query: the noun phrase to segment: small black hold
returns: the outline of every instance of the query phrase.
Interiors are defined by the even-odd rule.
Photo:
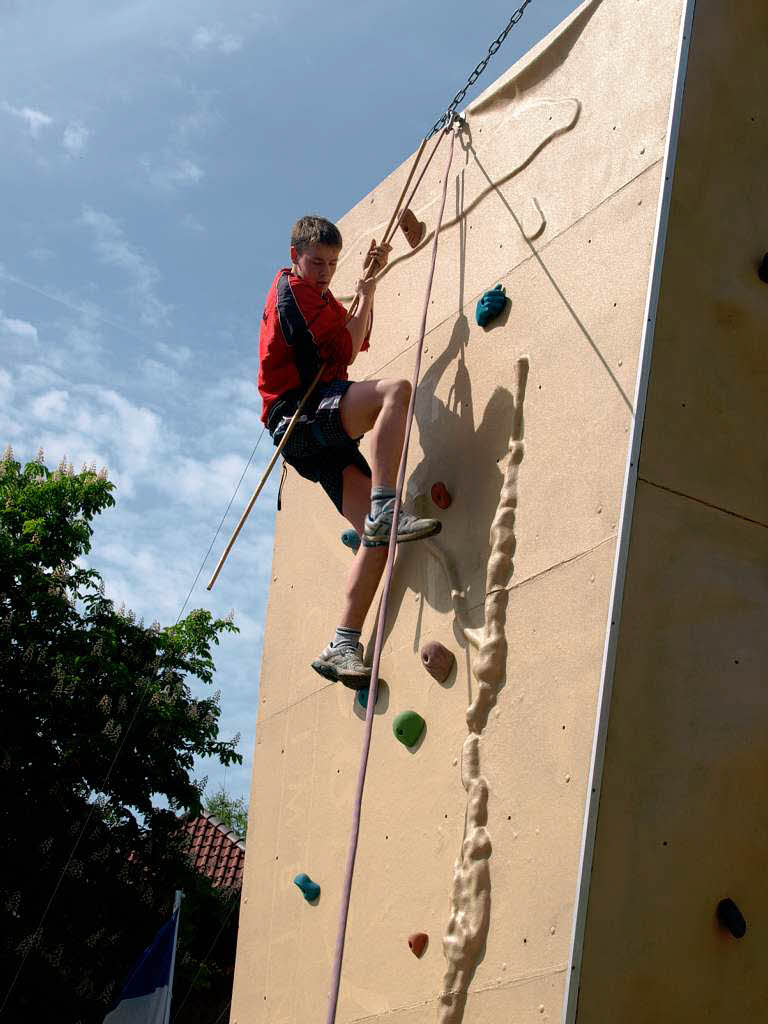
[[[746,932],[746,922],[741,912],[732,899],[728,898],[724,898],[718,904],[716,910],[716,914],[718,921],[722,927],[726,928],[735,938],[742,938]]]
[[[758,271],[758,276],[764,283],[768,283],[768,252],[766,252],[761,261]]]

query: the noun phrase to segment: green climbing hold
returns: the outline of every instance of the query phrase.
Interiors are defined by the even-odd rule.
[[[343,544],[355,552],[360,548],[360,537],[355,529],[347,529],[341,533],[341,540]]]
[[[484,293],[482,297],[478,300],[476,308],[476,321],[479,326],[484,327],[499,315],[505,308],[507,301],[504,286],[499,284],[492,289]]]
[[[294,877],[294,882],[302,892],[306,901],[311,902],[315,900],[320,896],[321,890],[320,886],[311,879],[307,874],[303,872]]]
[[[393,722],[393,730],[395,737],[407,747],[412,747],[417,743],[422,734],[426,724],[424,719],[415,711],[405,711],[396,716]]]

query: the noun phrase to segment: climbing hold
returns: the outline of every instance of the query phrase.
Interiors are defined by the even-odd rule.
[[[437,641],[430,641],[421,648],[421,659],[424,666],[431,676],[441,684],[447,679],[455,663],[455,657],[453,653]]]
[[[317,899],[320,895],[321,890],[320,886],[316,883],[305,873],[300,873],[294,878],[294,882],[302,892],[306,901],[311,902]]]
[[[742,938],[746,932],[746,922],[740,910],[733,900],[729,898],[724,898],[718,903],[716,911],[717,918],[721,926],[725,928],[736,938]]]
[[[367,709],[368,704],[369,692],[369,687],[365,687],[367,688],[357,690],[357,699],[362,708]],[[377,704],[378,702],[378,698],[380,690],[377,693]]]
[[[758,270],[758,275],[761,281],[768,284],[768,252],[766,252],[763,257]]]
[[[416,957],[421,957],[428,943],[428,935],[425,933],[415,933],[409,936],[408,941],[409,947]]]
[[[484,327],[499,315],[506,306],[507,300],[504,287],[499,283],[492,289],[485,292],[478,302],[476,308],[476,320],[479,326]]]
[[[431,499],[436,506],[441,509],[446,509],[451,506],[452,498],[445,485],[441,480],[432,485],[431,490]]]
[[[359,535],[355,529],[350,528],[342,532],[341,536],[341,540],[343,544],[355,552],[359,549],[360,543],[360,539]]]
[[[394,734],[398,740],[408,747],[414,746],[421,736],[426,724],[423,718],[416,711],[405,711],[396,716],[393,722],[393,730]]]
[[[410,209],[406,208],[400,220],[400,226],[410,247],[414,249],[418,246],[423,239],[426,231],[426,224],[419,221]]]

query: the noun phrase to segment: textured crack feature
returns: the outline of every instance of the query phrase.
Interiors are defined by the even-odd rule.
[[[505,628],[509,592],[506,588],[513,574],[516,543],[515,522],[518,499],[518,475],[524,454],[522,413],[529,362],[524,357],[515,364],[514,410],[508,460],[497,506],[490,530],[491,550],[487,568],[483,628],[471,630],[458,620],[466,639],[477,650],[471,669],[478,685],[475,698],[467,710],[466,716],[469,733],[463,744],[461,764],[461,780],[467,795],[464,832],[460,855],[455,862],[448,923],[443,938],[443,949],[446,965],[442,992],[438,1004],[438,1021],[442,1024],[461,1024],[470,982],[484,953],[490,922],[491,877],[489,861],[492,851],[491,837],[487,829],[489,790],[487,781],[482,773],[482,734],[505,678],[507,647]],[[452,566],[441,559],[450,580]],[[452,584],[454,600],[458,597],[458,588]]]

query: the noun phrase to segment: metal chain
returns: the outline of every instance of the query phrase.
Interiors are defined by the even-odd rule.
[[[436,122],[427,137],[427,141],[443,128],[455,112],[469,89],[478,79],[484,71],[491,58],[499,49],[509,33],[521,19],[531,0],[524,0],[521,6],[514,12],[505,28],[489,47],[487,55],[480,61],[470,75],[466,84],[456,94],[443,115]]]

